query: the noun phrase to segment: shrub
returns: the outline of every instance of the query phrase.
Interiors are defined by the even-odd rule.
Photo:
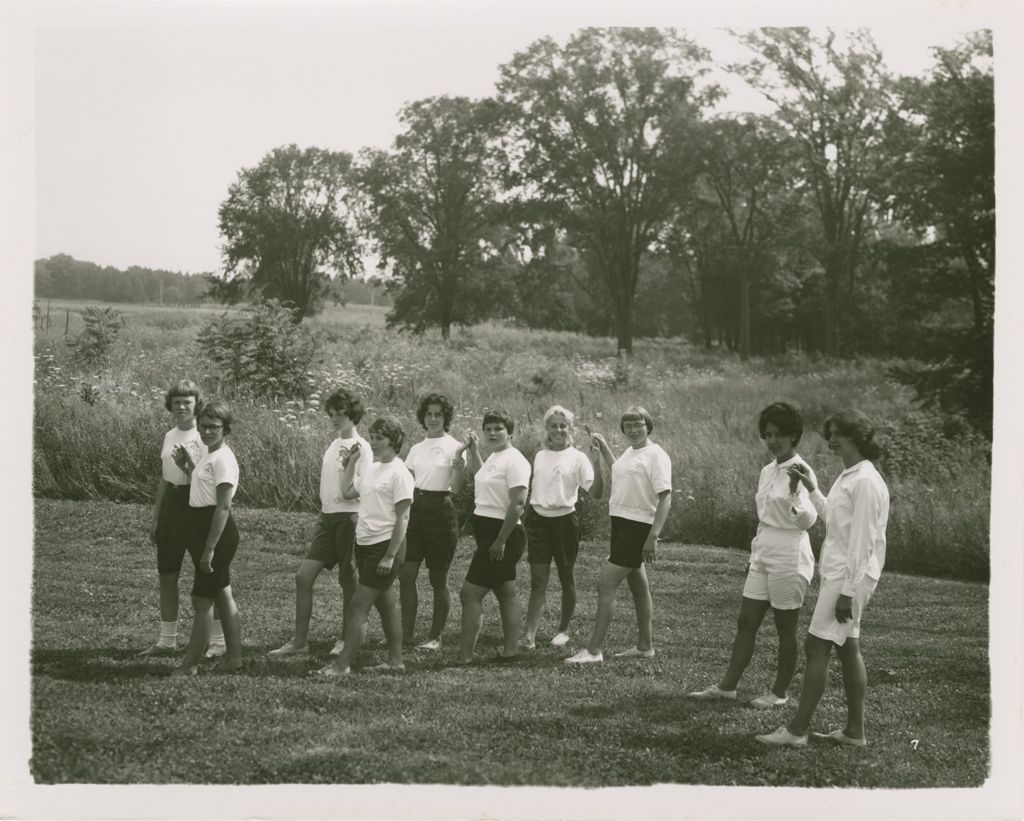
[[[309,390],[309,373],[319,342],[315,336],[294,321],[294,309],[274,300],[265,300],[256,304],[242,316],[230,316],[227,312],[201,330],[199,336],[201,354],[212,366],[211,381],[216,382],[216,392],[242,393],[273,398],[304,396]]]
[[[84,328],[76,338],[67,343],[77,361],[85,363],[94,363],[107,355],[115,341],[119,332],[125,326],[125,319],[117,309],[109,307],[103,309],[93,306],[87,306],[83,315]]]

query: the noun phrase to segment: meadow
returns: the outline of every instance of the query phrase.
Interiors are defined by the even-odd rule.
[[[230,677],[208,672],[184,682],[167,679],[172,661],[138,659],[157,625],[157,586],[147,531],[162,433],[168,425],[162,401],[167,382],[187,375],[207,386],[218,382],[196,339],[202,327],[223,311],[128,306],[125,325],[105,360],[90,366],[74,362],[59,321],[36,331],[33,450],[35,506],[32,679],[32,775],[40,783],[405,783],[602,786],[655,784],[934,787],[980,786],[989,770],[988,545],[988,448],[967,434],[952,438],[885,373],[891,362],[790,357],[741,363],[726,353],[697,349],[680,340],[639,340],[632,362],[616,359],[613,341],[490,324],[456,331],[450,342],[385,331],[383,309],[349,305],[309,321],[322,340],[303,395],[289,400],[232,393],[237,420],[230,440],[243,470],[235,511],[244,542],[231,574],[244,621],[245,670]],[[419,394],[440,389],[456,402],[455,435],[477,428],[484,409],[504,406],[517,422],[514,443],[530,457],[538,446],[542,411],[556,400],[576,410],[582,446],[586,428],[603,432],[619,451],[618,416],[627,405],[643,403],[656,418],[654,436],[673,457],[674,505],[653,575],[656,659],[572,669],[560,662],[590,631],[596,603],[596,577],[606,555],[606,508],[601,502],[581,501],[585,538],[577,571],[580,599],[569,648],[547,647],[552,625],[543,621],[537,650],[515,665],[454,667],[460,609],[456,599],[440,655],[413,654],[404,675],[356,674],[341,684],[308,679],[335,640],[340,610],[337,586],[327,573],[317,585],[310,660],[271,662],[264,654],[287,638],[293,616],[293,575],[315,521],[319,457],[332,436],[320,400],[341,384],[360,392],[372,416],[385,412],[400,416],[412,442],[419,438],[413,412]],[[867,749],[770,750],[751,738],[784,722],[792,706],[770,716],[737,704],[695,704],[684,695],[717,679],[727,661],[755,518],[751,496],[765,456],[755,428],[759,409],[775,400],[791,401],[805,414],[806,432],[800,449],[826,487],[840,470],[818,432],[828,412],[851,405],[874,415],[888,433],[890,448],[883,466],[893,499],[886,573],[866,618],[863,644],[869,674]],[[754,697],[768,684],[776,648],[770,624],[741,686],[741,697]],[[836,665],[814,729],[842,726],[843,697]],[[632,608],[624,591],[607,644],[610,651],[634,644]],[[490,599],[478,653],[493,656],[501,636],[494,599]],[[382,660],[380,626],[372,615],[369,642],[356,668]],[[67,312],[69,339],[80,333],[83,303],[52,304]],[[472,547],[464,535],[450,578],[458,588]],[[800,619],[805,631],[817,592],[816,581]],[[430,601],[425,573],[420,573],[421,602]],[[519,585],[525,602],[529,577],[521,567]],[[458,501],[464,520],[471,499],[465,491]],[[816,552],[823,534],[820,523],[811,534]],[[185,602],[179,635],[190,626]],[[421,603],[420,634],[430,615]],[[800,669],[790,693],[800,692]]]
[[[331,307],[305,323],[321,338],[317,357],[308,373],[304,394],[296,399],[230,394],[238,418],[232,440],[244,476],[236,500],[243,506],[299,511],[316,510],[319,458],[330,437],[328,422],[318,405],[331,389],[344,385],[360,393],[372,416],[386,412],[400,417],[413,444],[421,435],[413,413],[418,396],[429,390],[442,390],[456,403],[455,436],[478,427],[485,408],[507,408],[517,425],[513,442],[530,458],[539,445],[542,411],[556,401],[577,412],[579,443],[586,447],[585,427],[605,434],[616,451],[625,446],[617,422],[623,408],[640,403],[652,411],[656,426],[653,436],[673,457],[674,500],[665,536],[676,541],[747,549],[756,524],[752,508],[753,486],[766,457],[756,431],[757,414],[769,401],[789,401],[803,412],[806,432],[799,448],[826,489],[840,470],[818,431],[833,410],[854,406],[873,416],[885,431],[889,447],[881,466],[893,496],[886,565],[893,570],[980,581],[989,579],[989,445],[966,431],[947,437],[938,419],[915,404],[909,390],[886,377],[894,361],[820,359],[804,356],[756,358],[744,364],[727,352],[702,350],[679,339],[640,339],[631,362],[616,358],[613,340],[558,332],[531,332],[494,323],[454,331],[447,345],[436,334],[419,337],[385,330],[383,307]],[[37,330],[35,344],[34,493],[44,497],[145,502],[153,499],[160,437],[167,424],[161,398],[169,380],[187,376],[208,387],[219,381],[196,339],[202,327],[224,311],[209,306],[187,310],[155,306],[126,306],[126,324],[104,361],[88,366],[75,362],[64,340],[64,310],[70,339],[80,332],[83,303],[53,301],[51,327]],[[606,506],[585,501],[580,508],[587,537],[598,539],[605,535]],[[821,522],[810,533],[816,551],[824,535]],[[464,515],[471,501],[467,490],[459,501]]]
[[[549,648],[558,593],[552,592],[536,650],[517,664],[454,666],[460,612],[457,597],[440,654],[409,653],[405,674],[389,675],[360,670],[385,659],[379,621],[371,615],[369,640],[350,678],[337,682],[310,679],[307,674],[325,662],[340,622],[338,584],[326,573],[316,586],[309,659],[273,662],[264,655],[289,635],[293,617],[293,577],[315,519],[311,514],[242,508],[235,514],[244,540],[232,569],[233,588],[242,613],[245,666],[241,674],[219,675],[204,666],[196,680],[169,679],[173,659],[141,660],[136,653],[155,636],[158,605],[151,549],[144,536],[150,509],[140,504],[36,499],[34,564],[32,682],[32,774],[37,783],[408,784],[603,786],[670,784],[880,787],[979,787],[988,776],[990,697],[986,585],[886,572],[866,615],[862,640],[868,672],[866,749],[848,749],[813,743],[807,750],[765,749],[752,738],[785,722],[792,704],[768,715],[740,703],[692,702],[684,695],[717,679],[726,663],[745,572],[745,556],[736,550],[671,543],[662,546],[650,574],[655,607],[655,659],[571,668],[560,661],[588,635],[596,605],[596,577],[606,555],[603,541],[585,541],[577,570],[580,598],[569,647]],[[739,691],[744,700],[759,694],[770,683],[777,643],[769,619]],[[838,664],[836,660],[812,729],[825,731],[842,726],[845,714]],[[623,649],[635,643],[635,623],[627,592],[622,591],[606,649]],[[493,596],[486,603],[478,656],[482,661],[498,651],[501,630]],[[456,587],[464,575],[472,549],[467,537],[461,541],[451,576]],[[805,632],[817,593],[814,583],[800,618]],[[419,635],[428,629],[429,608],[420,607]],[[519,569],[520,598],[528,594],[528,574]],[[180,585],[187,591],[192,571],[184,569]],[[187,603],[178,630],[188,633]],[[802,687],[802,664],[790,693]],[[421,601],[430,593],[421,572]]]

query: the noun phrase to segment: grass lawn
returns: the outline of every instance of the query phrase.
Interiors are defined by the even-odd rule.
[[[338,626],[339,596],[335,580],[324,573],[317,586],[309,661],[269,662],[264,653],[289,637],[293,619],[293,575],[315,522],[311,515],[261,510],[236,510],[243,541],[231,571],[242,616],[247,667],[238,676],[203,675],[191,681],[169,679],[171,660],[138,660],[136,653],[155,639],[159,620],[154,556],[146,538],[149,509],[142,506],[38,499],[35,508],[32,680],[32,774],[41,783],[416,783],[578,786],[678,784],[906,787],[978,787],[989,768],[988,588],[984,585],[886,573],[866,615],[862,643],[869,675],[867,749],[763,749],[752,736],[785,723],[794,703],[769,716],[744,705],[693,703],[684,693],[716,681],[727,661],[745,570],[745,556],[737,550],[674,544],[665,546],[652,572],[657,659],[569,668],[546,642],[553,630],[550,618],[542,624],[537,651],[516,665],[453,667],[459,620],[457,596],[442,655],[409,654],[404,676],[358,672],[340,683],[311,680],[306,673],[322,664]],[[584,544],[577,571],[580,598],[569,650],[579,647],[593,622],[596,576],[606,557],[605,544]],[[752,663],[740,686],[740,697],[754,697],[770,684],[776,643],[769,616]],[[845,712],[838,662],[834,657],[829,687],[816,715],[817,731],[842,726]],[[632,602],[624,584],[606,649],[614,651],[634,644]],[[501,635],[494,597],[488,599],[478,656],[494,655]],[[372,614],[368,644],[356,666],[381,662],[385,657],[377,614]],[[461,545],[450,577],[457,591],[471,553],[468,538]],[[191,569],[185,569],[179,641],[189,628]],[[429,587],[422,571],[420,634],[429,618]],[[802,614],[801,636],[814,606],[815,584]],[[518,572],[523,604],[529,591],[525,562]],[[557,577],[553,572],[548,614],[558,607]],[[801,687],[802,657],[792,694]]]

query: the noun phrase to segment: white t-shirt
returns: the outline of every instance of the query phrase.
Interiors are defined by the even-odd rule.
[[[528,460],[515,448],[510,445],[506,449],[491,453],[474,477],[475,499],[474,514],[485,517],[504,519],[508,511],[510,503],[509,489],[515,487],[528,487],[531,469]]]
[[[567,515],[573,511],[577,502],[579,489],[589,490],[594,480],[594,473],[591,461],[583,452],[573,447],[557,451],[548,449],[539,450],[534,457],[532,490],[530,496],[530,504],[539,515],[550,517]]]
[[[820,515],[825,516],[826,534],[821,551],[819,569],[821,579],[843,579],[842,594],[853,597],[866,575],[877,582],[884,566],[886,549],[886,531],[890,502],[887,486],[872,463],[865,459],[843,471],[835,481],[826,499],[817,488],[809,497]]]
[[[353,513],[359,511],[359,499],[347,500],[342,497],[341,477],[344,469],[343,460],[349,453],[353,444],[359,442],[361,457],[356,466],[356,478],[361,470],[364,460],[372,460],[372,453],[368,442],[356,433],[350,438],[336,438],[325,451],[322,461],[320,481],[320,495],[323,513]]]
[[[207,447],[202,441],[197,429],[193,428],[184,431],[175,426],[165,434],[163,445],[161,450],[162,478],[170,484],[181,486],[190,484],[190,477],[176,465],[172,457],[172,453],[175,446],[180,444],[188,451],[194,464],[198,464],[201,458],[207,454]]]
[[[223,444],[212,453],[207,453],[196,465],[192,473],[189,500],[190,507],[204,507],[217,505],[216,488],[221,484],[227,483],[232,486],[231,497],[235,495],[239,480],[239,467],[234,453],[227,444]]]
[[[455,459],[464,464],[464,456],[456,456],[457,451],[462,447],[462,443],[447,433],[440,437],[426,438],[411,447],[404,461],[406,465],[414,475],[416,487],[422,490],[435,491],[447,491],[451,489],[451,478]]]
[[[355,533],[357,545],[371,545],[390,540],[397,520],[395,507],[398,502],[412,499],[414,484],[412,475],[400,458],[396,457],[388,462],[371,462],[365,465],[357,465],[362,471],[353,483],[359,492],[358,507],[358,516]],[[367,454],[360,457],[361,463]]]
[[[611,471],[611,491],[609,501],[609,515],[653,525],[657,507],[659,493],[671,490],[671,464],[669,456],[659,445],[649,440],[643,448],[630,447],[613,463]]]

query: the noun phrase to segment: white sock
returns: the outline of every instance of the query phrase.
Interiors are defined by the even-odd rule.
[[[224,644],[225,640],[221,620],[217,619],[213,619],[211,622],[211,626],[209,634],[209,644]]]
[[[177,620],[169,622],[161,621],[160,625],[160,637],[158,641],[158,646],[169,647],[176,646],[177,632]]]

